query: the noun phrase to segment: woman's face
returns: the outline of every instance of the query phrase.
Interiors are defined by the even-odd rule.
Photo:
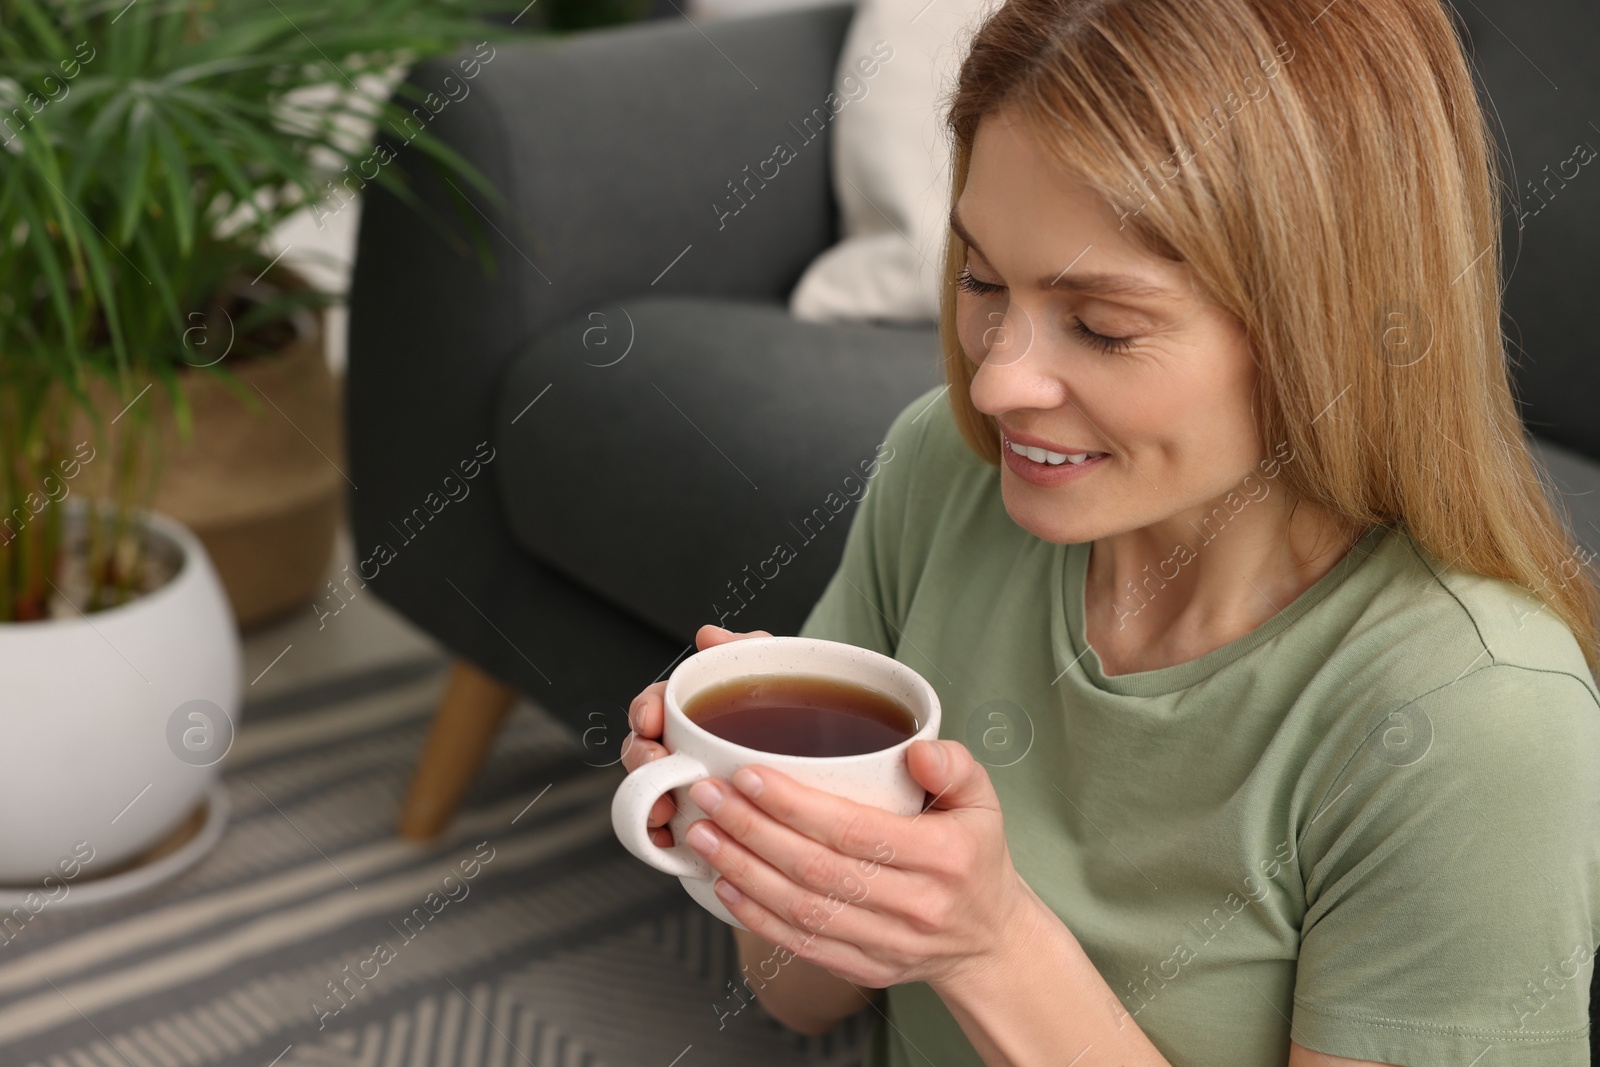
[[[1244,328],[1233,314],[1203,301],[1191,285],[1188,267],[1142,252],[1120,228],[1116,211],[1046,158],[1026,129],[1003,112],[983,118],[977,132],[967,180],[951,222],[968,247],[965,276],[957,296],[958,337],[967,357],[979,365],[969,391],[976,409],[996,417],[1002,429],[1002,493],[1012,519],[1042,539],[1062,543],[1085,542],[1186,516],[1238,486],[1264,454],[1252,412],[1255,369]],[[1015,443],[1070,456],[1059,465],[1014,453]],[[1116,282],[1131,282],[1156,291],[1112,291]]]

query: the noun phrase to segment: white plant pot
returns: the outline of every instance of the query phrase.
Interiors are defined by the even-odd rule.
[[[37,886],[48,874],[64,880],[92,877],[121,865],[174,831],[196,809],[219,774],[241,701],[239,636],[224,590],[202,545],[187,528],[160,513],[147,513],[144,520],[153,537],[181,554],[182,564],[166,585],[123,606],[66,619],[0,624],[0,837],[0,884]],[[82,523],[80,500],[65,500],[68,524]],[[66,869],[92,851],[92,858],[74,873]]]

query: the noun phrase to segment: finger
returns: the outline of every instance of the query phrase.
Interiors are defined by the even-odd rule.
[[[863,941],[874,944],[883,938],[885,917],[868,911],[862,905],[877,888],[859,880],[854,895],[844,891],[818,891],[798,883],[709,820],[698,820],[689,827],[685,841],[732,885],[803,936],[822,935],[853,943]],[[704,834],[709,834],[712,848],[706,851]],[[891,871],[881,867],[877,882]]]
[[[663,698],[667,682],[661,681],[646,687],[634,700],[629,709],[628,716],[630,729],[644,737],[653,738],[661,736],[664,723],[664,707]]]
[[[894,976],[855,945],[841,937],[828,936],[838,930],[824,925],[817,929],[797,928],[754,897],[737,889],[732,880],[725,877],[714,882],[714,890],[732,914],[751,931],[774,946],[762,959],[754,961],[751,969],[766,981],[774,980],[785,966],[798,957],[861,984],[881,987],[892,983]]]
[[[656,827],[648,831],[650,839],[656,845],[663,848],[672,848],[675,843],[670,829],[665,827]]]
[[[647,827],[654,828],[665,825],[677,811],[676,804],[670,794],[662,794],[653,804],[647,816]]]
[[[930,825],[916,825],[923,815],[900,815],[872,805],[859,803],[826,791],[804,785],[787,775],[768,766],[750,765],[736,770],[731,781],[738,789],[732,792],[786,827],[845,856],[911,870],[934,871],[944,868],[944,847],[938,835],[929,834]],[[726,826],[719,809],[716,820]],[[766,854],[766,845],[757,846]]]
[[[951,740],[920,740],[907,747],[907,766],[914,779],[931,794],[925,807],[949,810],[957,808],[984,808],[999,812],[1000,804],[986,769],[962,743]]]
[[[622,763],[630,773],[643,765],[667,754],[667,750],[658,743],[641,739],[635,734],[631,733],[624,739]],[[647,827],[652,828],[661,826],[667,822],[677,810],[676,805],[669,793],[663,793],[652,805],[647,815]]]
[[[630,732],[623,740],[621,750],[623,766],[630,772],[642,765],[667,754],[667,750],[658,742],[646,739],[635,733]]]
[[[774,948],[761,959],[754,962],[750,969],[764,981],[774,981],[783,967],[796,958],[804,959],[861,985],[881,988],[893,984],[896,974],[883,968],[858,947],[838,938],[795,928],[751,896],[738,890],[728,878],[716,879],[714,889],[729,911],[753,933],[773,944]],[[862,993],[863,1002],[870,1004],[870,1000]]]
[[[861,904],[872,894],[883,894],[884,900],[906,900],[915,893],[911,875],[892,866],[895,855],[892,844],[880,840],[869,858],[853,856],[834,849],[784,824],[730,787],[725,779],[705,779],[692,786],[690,796],[709,814],[722,835],[755,854],[795,884],[819,894],[836,894]],[[710,795],[714,789],[720,794],[720,801]],[[873,910],[879,910],[874,904],[866,903]]]
[[[705,624],[698,629],[695,636],[697,648],[701,650],[731,641],[756,637],[772,637],[769,632],[761,630],[739,633],[734,632],[713,624]]]

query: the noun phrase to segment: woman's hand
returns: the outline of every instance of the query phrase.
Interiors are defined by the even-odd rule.
[[[664,694],[667,682],[663,680],[646,687],[632,702],[629,709],[630,732],[623,740],[621,749],[623,766],[630,773],[642,765],[667,754],[667,750],[656,740],[661,736],[664,725]],[[648,832],[652,842],[668,849],[674,845],[671,830],[665,825],[677,809],[669,792],[661,796],[652,807],[647,819]],[[754,637],[771,637],[767,631],[736,633],[708,623],[696,631],[695,640],[698,651],[731,641]]]
[[[1004,836],[1000,806],[985,768],[959,742],[920,740],[907,747],[907,764],[913,778],[934,796],[931,805],[917,816],[900,815],[811,788],[770,767],[751,765],[736,771],[732,780],[706,778],[691,787],[691,797],[713,818],[698,820],[688,830],[687,840],[720,873],[714,887],[731,912],[754,933],[779,947],[777,965],[796,955],[860,986],[877,987],[922,980],[939,987],[978,973],[1029,939],[1045,906],[1015,871]]]

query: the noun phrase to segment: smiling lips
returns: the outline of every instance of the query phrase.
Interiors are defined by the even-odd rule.
[[[1079,465],[1087,461],[1108,454],[1103,452],[1089,451],[1073,452],[1055,451],[1036,444],[1025,444],[1015,439],[1011,433],[1002,428],[1001,432],[1005,446],[1018,455],[1038,463],[1056,466],[1064,464]]]

